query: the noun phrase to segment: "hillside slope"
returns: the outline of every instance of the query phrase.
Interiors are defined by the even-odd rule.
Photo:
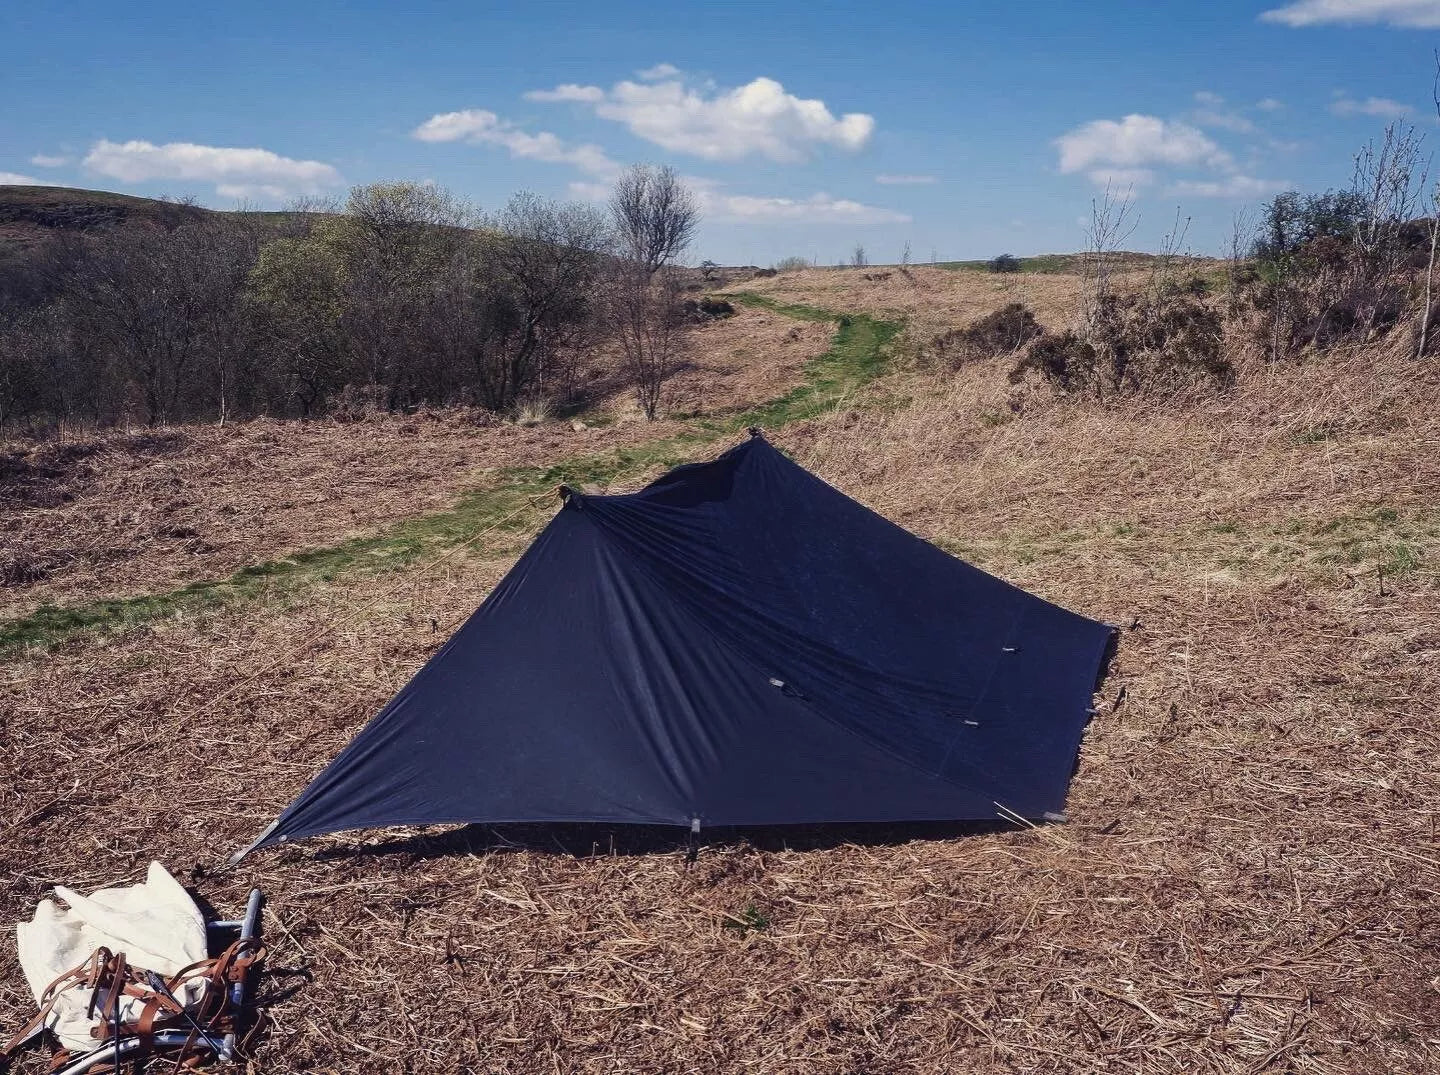
[[[183,204],[110,192],[61,187],[0,185],[0,254],[5,246],[29,245],[56,231],[85,231],[110,227],[173,227],[183,222],[201,219],[215,211]]]
[[[229,910],[257,883],[271,895],[272,964],[311,976],[275,1005],[256,1060],[265,1070],[732,1071],[939,1073],[1169,1071],[1335,1073],[1440,1071],[1440,854],[1433,826],[1440,809],[1440,513],[1440,370],[1383,348],[1243,370],[1234,391],[1183,408],[1146,399],[1066,400],[1008,384],[1003,359],[942,373],[903,367],[775,429],[771,439],[842,490],[983,568],[1085,614],[1126,626],[1061,826],[974,834],[943,827],[721,833],[690,868],[673,833],[522,828],[350,833],[251,857],[235,873],[209,873],[225,853],[252,838],[469,614],[516,557],[524,535],[454,546],[446,555],[290,589],[9,660],[4,666],[0,864],[12,879],[0,911],[17,920],[57,881],[91,886],[138,874],[153,854]],[[910,292],[845,271],[757,281],[774,297],[941,324],[1027,294],[1053,325],[1076,300],[1072,277],[991,278],[938,270]],[[9,949],[0,949],[0,1023],[17,1024],[30,1005]],[[659,458],[643,456],[610,485],[629,489],[653,473]],[[720,433],[683,451],[709,455],[728,440]],[[73,781],[76,773],[119,773],[122,781]],[[123,809],[129,825],[100,826]]]

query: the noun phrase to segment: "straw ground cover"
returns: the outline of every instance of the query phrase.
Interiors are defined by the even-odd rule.
[[[4,913],[18,918],[55,882],[94,886],[137,875],[154,855],[227,911],[257,882],[271,892],[271,1024],[256,1042],[260,1070],[563,1072],[1423,1072],[1440,1068],[1435,754],[1440,608],[1434,516],[1440,379],[1432,368],[1377,353],[1245,374],[1233,394],[1180,412],[1137,400],[1102,406],[1013,392],[1000,367],[980,363],[944,380],[913,372],[877,381],[878,407],[856,398],[777,432],[780,445],[853,496],[997,573],[1091,616],[1129,625],[1087,740],[1064,826],[974,834],[815,830],[740,834],[704,848],[693,868],[665,834],[603,829],[363,833],[313,840],[212,873],[222,856],[258,831],[466,616],[514,556],[479,544],[382,574],[367,573],[23,657],[1,667]],[[13,1025],[29,1007],[10,949],[0,949],[0,1024]]]

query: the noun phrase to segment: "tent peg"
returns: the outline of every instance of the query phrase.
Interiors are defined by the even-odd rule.
[[[688,848],[686,858],[687,865],[692,864],[698,859],[698,839],[701,829],[701,823],[698,816],[691,819],[688,837]]]

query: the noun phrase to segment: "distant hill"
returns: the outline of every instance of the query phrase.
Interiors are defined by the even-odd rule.
[[[143,226],[169,228],[210,215],[214,211],[191,205],[109,192],[59,187],[0,185],[0,244],[28,245],[57,230],[84,231],[117,226]]]
[[[82,232],[119,227],[143,227],[167,229],[207,219],[227,220],[244,219],[274,224],[293,218],[294,214],[285,211],[215,210],[181,202],[141,197],[113,192],[49,186],[0,185],[0,254],[22,250],[58,231]]]
[[[1016,271],[1040,273],[1074,273],[1080,271],[1091,257],[1088,253],[1079,252],[1044,254],[1015,258]],[[1106,256],[1116,269],[1127,271],[1147,268],[1162,260],[1161,255],[1131,251],[1116,251]],[[936,267],[955,270],[989,271],[991,262],[986,259],[939,262]],[[1199,266],[1215,262],[1213,258],[1181,254],[1174,260]]]

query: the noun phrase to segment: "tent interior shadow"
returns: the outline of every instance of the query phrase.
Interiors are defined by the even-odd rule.
[[[406,856],[413,860],[509,852],[539,852],[579,859],[610,856],[667,855],[688,852],[691,846],[690,833],[678,826],[589,823],[510,823],[506,824],[475,824],[371,842],[334,845],[315,852],[318,860]],[[696,841],[699,850],[750,848],[765,851],[824,851],[848,845],[880,847],[926,840],[946,840],[1018,830],[1025,826],[998,818],[992,821],[872,822],[716,827],[703,830]]]

